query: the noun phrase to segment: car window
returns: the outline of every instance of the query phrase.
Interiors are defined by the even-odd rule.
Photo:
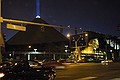
[[[11,62],[4,62],[0,64],[0,67],[9,67],[13,65],[13,63]]]
[[[42,66],[38,63],[34,61],[29,61],[29,63],[30,67],[35,68],[41,68]]]

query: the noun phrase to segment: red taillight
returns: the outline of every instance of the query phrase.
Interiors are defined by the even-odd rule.
[[[5,74],[4,73],[0,73],[0,78],[2,78]]]

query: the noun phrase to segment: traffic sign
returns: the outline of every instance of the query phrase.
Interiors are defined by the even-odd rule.
[[[10,29],[22,31],[26,31],[26,27],[17,25],[9,24],[7,24],[7,28]]]

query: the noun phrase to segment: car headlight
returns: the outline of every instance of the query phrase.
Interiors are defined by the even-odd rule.
[[[2,78],[5,74],[4,73],[0,73],[0,78]]]

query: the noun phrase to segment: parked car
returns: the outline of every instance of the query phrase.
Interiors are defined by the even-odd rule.
[[[56,73],[54,69],[50,67],[46,67],[42,65],[36,61],[26,60],[20,60],[22,61],[18,61],[10,63],[10,65],[8,65],[9,63],[9,61],[5,63],[2,63],[0,66],[0,80],[54,80],[56,76]]]
[[[47,60],[49,61],[45,60],[47,61],[43,61],[43,65],[47,67],[47,66],[50,67],[54,68],[55,69],[65,69],[65,65],[61,63],[56,61],[57,60]]]
[[[110,63],[114,61],[112,60],[105,60],[101,61],[101,63]]]

